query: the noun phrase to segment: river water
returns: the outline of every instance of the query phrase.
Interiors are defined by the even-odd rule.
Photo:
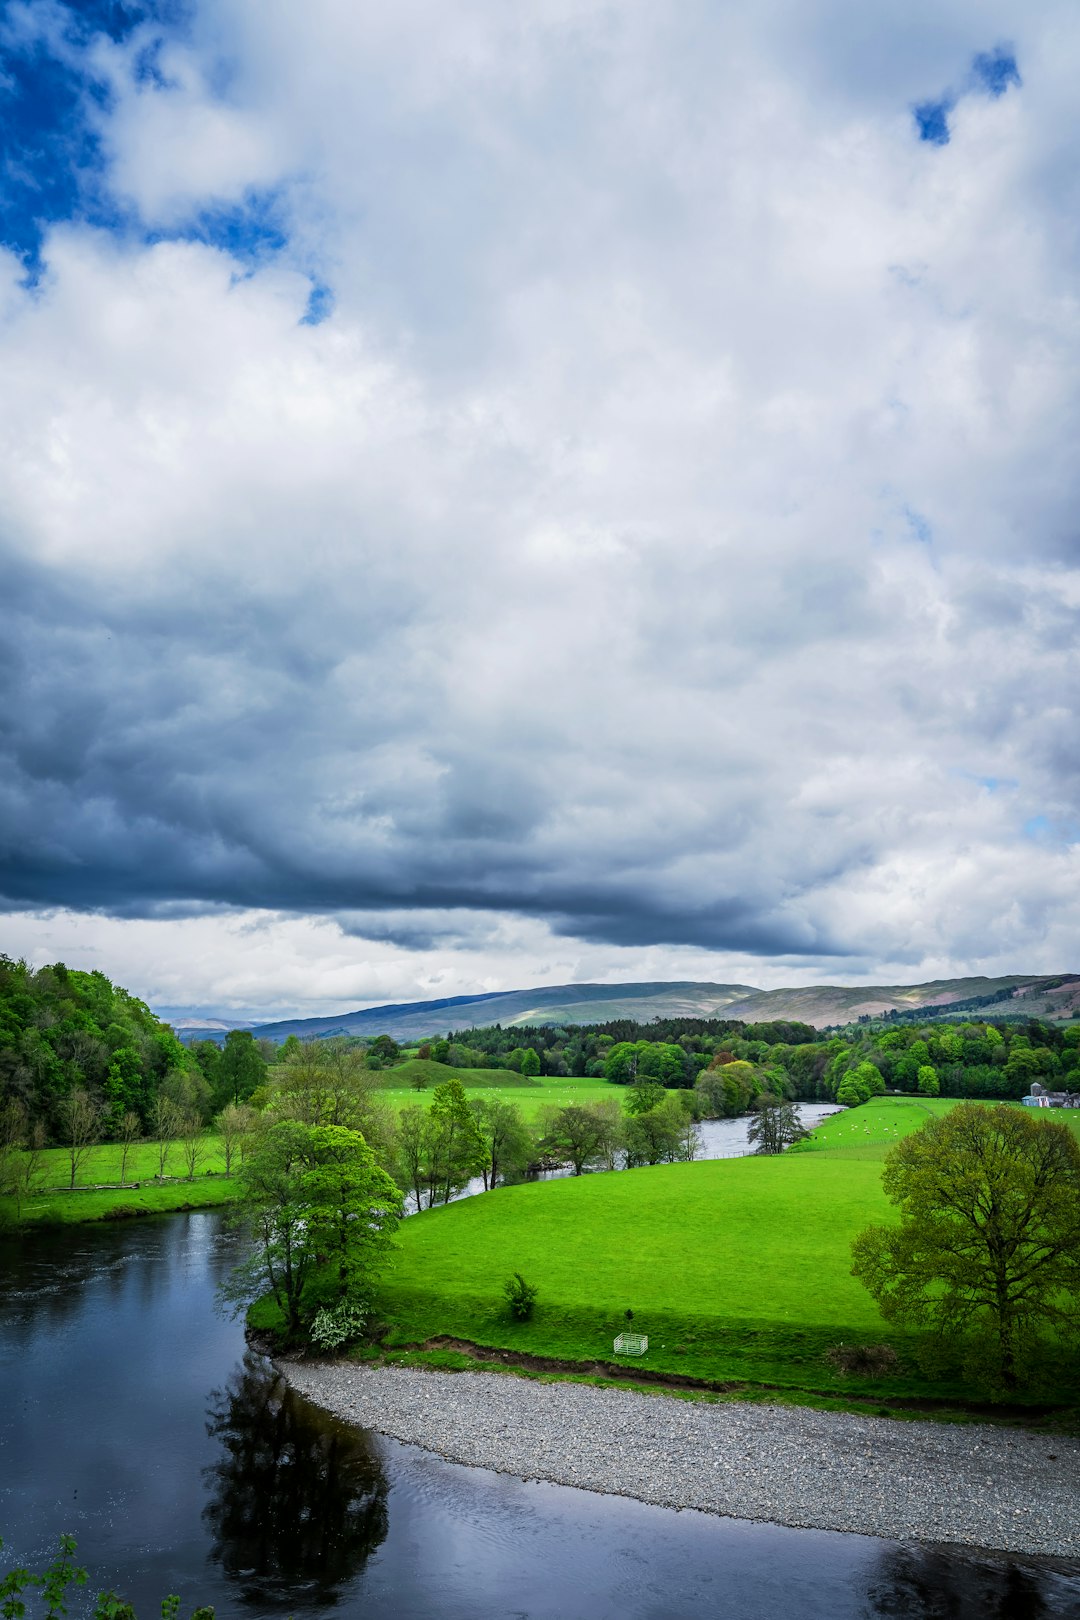
[[[1080,1568],[720,1519],[463,1468],[330,1419],[285,1389],[263,1358],[246,1349],[240,1325],[215,1313],[215,1289],[237,1250],[218,1213],[196,1213],[0,1240],[0,1570],[17,1561],[40,1565],[62,1531],[76,1534],[92,1592],[114,1586],[149,1620],[167,1591],[181,1594],[186,1615],[198,1602],[215,1604],[219,1616],[342,1616],[354,1620],[629,1620],[865,1620],[869,1617],[1013,1620],[1080,1615]]]

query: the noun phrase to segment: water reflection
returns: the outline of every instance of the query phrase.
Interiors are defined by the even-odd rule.
[[[1080,1615],[1080,1600],[1075,1573],[1057,1573],[1045,1566],[1026,1565],[1003,1557],[982,1556],[952,1547],[890,1546],[883,1554],[879,1571],[868,1584],[869,1615],[886,1620],[1000,1620],[1052,1620]]]
[[[249,1351],[223,1390],[211,1393],[206,1432],[222,1444],[222,1456],[204,1472],[211,1497],[202,1515],[211,1535],[210,1557],[221,1566],[247,1604],[298,1605],[332,1603],[386,1538],[389,1524],[386,1474],[365,1433],[346,1427],[298,1400],[264,1358]]]

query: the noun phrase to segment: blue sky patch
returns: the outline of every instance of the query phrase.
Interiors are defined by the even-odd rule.
[[[976,53],[972,58],[964,91],[980,91],[998,99],[1012,86],[1020,86],[1022,82],[1015,56],[1010,47],[1000,44],[988,51]],[[951,137],[949,117],[959,98],[951,89],[941,95],[914,105],[912,111],[919,140],[940,146],[948,145]]]
[[[41,242],[50,225],[75,218],[116,230],[128,223],[107,190],[104,161],[93,115],[109,108],[108,89],[84,66],[86,45],[97,35],[121,42],[142,24],[155,23],[172,28],[181,25],[188,12],[187,0],[80,0],[79,6],[58,8],[63,28],[48,27],[44,12],[39,29],[29,28],[4,5],[0,6],[0,244],[20,255],[33,281],[41,271]],[[138,60],[143,78],[156,76],[156,49],[151,41]]]
[[[156,230],[147,234],[149,241],[174,240],[195,241],[219,248],[244,263],[254,265],[278,253],[287,245],[288,235],[281,208],[280,193],[275,189],[249,191],[241,203],[204,209],[180,227],[166,231]]]
[[[972,62],[972,75],[979,86],[995,98],[1003,95],[1010,86],[1020,86],[1022,82],[1015,57],[1010,48],[999,44],[989,52],[976,54]]]
[[[937,145],[947,145],[951,137],[948,122],[948,115],[954,104],[950,97],[937,100],[924,102],[915,106],[913,112],[920,140]]]

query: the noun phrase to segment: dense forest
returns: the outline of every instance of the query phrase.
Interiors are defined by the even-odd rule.
[[[1020,1099],[1036,1080],[1049,1089],[1080,1090],[1080,1023],[1049,1025],[1039,1022],[937,1022],[862,1021],[837,1032],[822,1032],[793,1020],[751,1025],[732,1020],[666,1020],[644,1025],[626,1021],[567,1029],[545,1026],[474,1029],[422,1046],[420,1054],[457,1067],[497,1066],[528,1073],[589,1076],[624,1083],[650,1078],[670,1087],[694,1087],[700,1075],[738,1063],[752,1066],[755,1096],[761,1089],[803,1100],[859,1101],[879,1090],[917,1091],[950,1097]]]
[[[15,1103],[31,1122],[41,1122],[50,1138],[56,1138],[65,1102],[76,1091],[86,1091],[99,1109],[105,1135],[130,1112],[148,1126],[159,1098],[166,1097],[179,1108],[205,1120],[228,1102],[248,1099],[265,1077],[265,1057],[249,1033],[239,1031],[225,1046],[201,1057],[184,1047],[169,1026],[157,1019],[145,1004],[98,972],[77,971],[59,963],[33,970],[24,962],[0,956],[0,1106]]]

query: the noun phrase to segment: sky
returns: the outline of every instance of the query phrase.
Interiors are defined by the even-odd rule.
[[[304,0],[9,0],[0,7],[0,910],[7,953],[101,969],[158,1007],[268,1017],[571,980],[684,979],[775,985],[1078,970],[1077,666],[1080,397],[1080,14],[1072,0],[761,0],[754,5],[648,0]]]

